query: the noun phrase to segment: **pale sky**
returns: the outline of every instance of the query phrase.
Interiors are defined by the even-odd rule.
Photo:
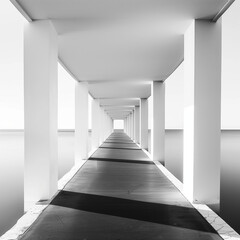
[[[0,37],[0,106],[1,111],[0,118],[0,129],[23,129],[23,115],[24,111],[23,104],[23,29],[26,21],[10,2],[9,0],[0,0],[0,29],[1,27]],[[223,52],[222,87],[222,128],[227,129],[240,129],[240,113],[239,109],[240,99],[240,77],[239,73],[240,55],[240,19],[239,15],[240,9],[240,1],[235,1],[233,5],[223,17],[223,43],[222,48]],[[172,128],[175,129],[183,127],[183,82],[184,74],[182,65],[171,76],[166,83],[166,129]],[[74,94],[75,80],[60,66],[58,71],[59,77],[59,129],[74,129]],[[91,120],[88,125],[91,127]]]

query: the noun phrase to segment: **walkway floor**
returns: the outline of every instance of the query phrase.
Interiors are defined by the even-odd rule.
[[[78,172],[62,191],[60,191],[50,204],[33,225],[25,234],[21,239],[42,240],[116,240],[121,240],[125,239],[134,240],[140,240],[169,239],[175,240],[222,239],[210,225],[205,220],[191,205],[175,187],[148,158],[142,150],[135,144],[131,140],[126,134],[117,132],[111,135],[92,156]]]

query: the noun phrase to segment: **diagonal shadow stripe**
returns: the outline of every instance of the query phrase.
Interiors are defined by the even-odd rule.
[[[130,139],[107,139],[104,141],[114,141],[127,142],[134,142]]]
[[[102,146],[98,148],[112,149],[116,149],[129,150],[143,150],[139,148],[128,148],[114,147],[106,147]]]
[[[118,143],[112,142],[105,142],[102,144],[117,144],[124,145],[128,146],[131,145],[137,146],[137,144],[133,142],[128,142],[130,143],[123,142],[119,143],[118,141]]]
[[[134,143],[132,140],[131,142],[129,141],[130,142],[125,141],[121,142],[115,141],[106,141],[103,143],[113,143],[126,144],[134,144]]]
[[[101,214],[109,215],[126,218],[166,225],[200,231],[214,233],[218,234],[209,223],[193,208],[183,207],[179,206],[156,203],[151,203],[133,200],[104,196],[83,193],[79,193],[67,191],[60,191],[50,204],[52,205],[70,208],[79,210]]]
[[[105,158],[101,158],[91,157],[87,160],[103,161],[110,162],[116,162],[127,163],[142,164],[150,164],[154,165],[154,162],[150,161],[141,160],[123,159],[119,159]]]

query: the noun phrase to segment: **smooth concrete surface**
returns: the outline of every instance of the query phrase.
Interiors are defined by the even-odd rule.
[[[142,148],[147,149],[148,149],[148,99],[141,99],[140,102],[140,144]]]
[[[24,30],[24,128],[25,132],[24,147],[25,154],[24,169],[24,198],[26,202],[35,202],[41,200],[51,199],[53,195],[57,192],[58,162],[58,146],[57,141],[58,121],[58,80],[57,76],[58,64],[58,37],[55,29],[51,21],[44,20],[27,23]]]
[[[99,147],[100,137],[100,121],[99,123],[100,108],[98,100],[94,99],[92,101],[92,131],[91,144],[92,148],[97,148]]]
[[[75,162],[77,163],[78,161],[85,160],[88,158],[88,148],[89,150],[88,143],[88,121],[89,115],[88,110],[89,112],[88,101],[88,83],[82,82],[76,82],[75,85]]]
[[[134,136],[135,142],[140,143],[139,137],[140,129],[140,108],[139,106],[135,106],[135,112],[134,125],[135,129],[134,130]]]
[[[190,199],[197,203],[211,204],[219,202],[220,194],[220,150],[221,146],[220,142],[221,132],[221,21],[215,23],[199,20],[194,20],[184,35],[184,127],[184,154],[183,175],[184,191]]]
[[[152,108],[152,119],[151,128],[152,132],[151,137],[151,152],[152,158],[154,161],[158,161],[162,163],[164,166],[165,162],[165,83],[163,82],[158,81],[154,81],[151,86]]]
[[[192,206],[177,189],[141,150],[109,148],[105,149],[101,146],[66,186],[52,201],[51,203],[21,239],[24,240],[29,239],[40,240],[49,239],[53,240],[74,239],[143,239],[205,239],[222,239],[206,221]],[[116,146],[118,139],[130,141],[126,134],[117,132],[112,134],[108,140]]]

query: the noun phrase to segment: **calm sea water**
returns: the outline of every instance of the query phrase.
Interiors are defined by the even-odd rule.
[[[24,157],[23,150],[23,132],[0,132],[0,187],[1,191],[0,206],[0,236],[12,226],[23,213],[23,161]],[[231,225],[234,229],[240,233],[240,148],[240,131],[222,131],[221,139],[222,143],[221,162],[221,200],[220,213],[221,217]],[[166,130],[166,167],[182,182],[183,156],[183,130]],[[70,170],[74,163],[74,132],[59,132],[59,145],[58,149],[59,153],[59,178],[61,178],[64,174]],[[149,149],[151,149],[150,135],[149,131]],[[90,133],[89,135],[89,145],[90,143]]]
[[[24,213],[23,209],[24,203],[23,193],[24,149],[24,139],[23,132],[0,132],[0,187],[1,191],[0,204],[0,236],[13,226],[16,222]],[[74,132],[59,132],[58,145],[58,160],[59,170],[58,174],[60,179],[63,175],[69,171],[74,164]]]
[[[222,131],[221,144],[221,180],[220,203],[220,214],[223,219],[227,222],[240,234],[240,131]]]
[[[221,135],[221,167],[220,206],[208,206],[218,214],[232,227],[240,234],[240,130],[222,130]],[[181,182],[183,178],[182,172],[183,168],[183,130],[166,130],[165,149],[165,167],[177,177]],[[149,130],[149,149],[151,149],[151,133]]]

